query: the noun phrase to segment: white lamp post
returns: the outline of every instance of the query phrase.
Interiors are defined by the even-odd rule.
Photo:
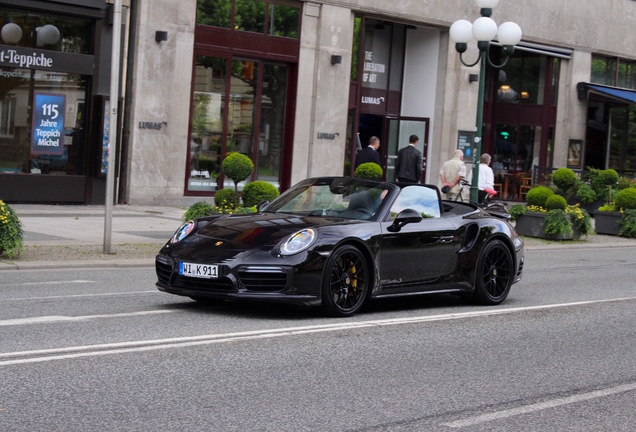
[[[476,0],[476,4],[481,10],[481,16],[471,24],[468,20],[457,20],[450,26],[450,39],[455,42],[456,51],[460,54],[460,61],[466,66],[471,67],[477,65],[481,60],[479,79],[479,88],[477,108],[476,131],[474,142],[473,167],[473,176],[470,191],[470,202],[478,203],[479,158],[481,153],[481,146],[486,67],[488,63],[495,68],[500,68],[506,65],[510,55],[514,52],[514,46],[520,42],[522,35],[521,29],[515,22],[505,22],[498,27],[495,21],[491,19],[492,9],[498,4],[500,0]],[[506,56],[502,64],[496,65],[489,58],[489,48],[491,41],[496,37],[503,46],[503,51]],[[473,39],[477,40],[479,55],[476,61],[471,64],[464,63],[463,54],[467,49],[467,44]]]

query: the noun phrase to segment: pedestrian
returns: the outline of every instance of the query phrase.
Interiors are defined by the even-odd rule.
[[[442,185],[442,191],[446,196],[446,200],[452,200],[456,198],[461,189],[459,183],[461,179],[465,178],[466,174],[466,169],[463,160],[463,151],[458,149],[454,153],[454,157],[444,163],[440,171],[440,178]]]
[[[479,170],[478,185],[479,192],[478,193],[478,201],[481,203],[484,199],[487,193],[485,189],[494,190],[494,174],[492,168],[489,166],[491,162],[491,156],[487,153],[483,153],[480,158]],[[473,173],[472,168],[470,173],[469,178],[472,184]]]
[[[377,164],[381,167],[381,162],[380,155],[378,152],[380,145],[380,140],[377,136],[373,136],[369,139],[368,146],[358,152],[356,156],[354,169],[363,163],[372,162]]]
[[[419,141],[418,135],[411,135],[409,138],[409,145],[399,150],[397,157],[396,168],[396,177],[399,182],[410,183],[418,183],[421,181],[422,171],[422,154],[416,147]]]

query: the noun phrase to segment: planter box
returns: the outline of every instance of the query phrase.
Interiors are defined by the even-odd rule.
[[[561,240],[565,240],[580,239],[581,233],[577,227],[573,225],[572,230],[572,235],[563,235],[556,237],[552,237],[545,234],[543,226],[546,214],[540,213],[534,213],[528,212],[517,219],[515,223],[515,229],[519,235],[546,239]]]
[[[618,223],[622,217],[622,213],[618,212],[609,212],[595,211],[595,230],[597,234],[602,234],[619,236],[619,228]]]

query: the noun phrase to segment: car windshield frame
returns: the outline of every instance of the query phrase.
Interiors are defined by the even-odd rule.
[[[302,181],[281,195],[269,204],[264,211],[270,213],[290,214],[302,216],[334,217],[346,219],[372,221],[382,220],[395,196],[399,193],[400,189],[396,184],[346,177],[323,177],[309,179]]]

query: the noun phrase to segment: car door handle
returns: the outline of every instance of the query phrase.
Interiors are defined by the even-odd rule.
[[[439,240],[440,243],[451,243],[453,241],[454,237],[455,236],[441,236]]]

